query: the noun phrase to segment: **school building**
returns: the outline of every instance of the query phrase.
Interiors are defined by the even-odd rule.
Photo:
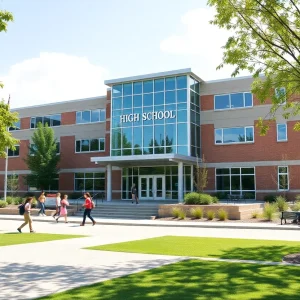
[[[245,77],[211,81],[204,81],[189,69],[171,71],[110,80],[104,81],[108,87],[106,95],[90,98],[21,108],[14,110],[19,113],[20,120],[12,134],[21,141],[14,151],[9,151],[8,166],[8,176],[18,175],[19,191],[23,192],[36,190],[36,188],[27,186],[24,178],[29,172],[24,159],[28,153],[32,135],[38,123],[46,123],[54,129],[58,144],[57,151],[61,158],[59,165],[59,174],[54,185],[49,190],[69,193],[86,191],[97,192],[104,192],[107,200],[131,199],[130,189],[133,183],[137,185],[140,200],[166,200],[182,202],[184,194],[193,190],[195,165],[204,155],[208,172],[208,181],[207,192],[224,196],[228,193],[242,195],[250,199],[262,200],[265,195],[284,192],[291,196],[300,193],[300,153],[299,148],[300,134],[292,130],[297,118],[286,120],[279,115],[277,121],[272,122],[268,134],[261,137],[256,124],[259,118],[266,116],[270,109],[270,103],[262,105],[250,91],[252,77]],[[0,160],[0,191],[4,190],[4,179],[5,159]]]

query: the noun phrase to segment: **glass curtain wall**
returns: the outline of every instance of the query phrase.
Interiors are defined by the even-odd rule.
[[[155,154],[176,153],[189,156],[188,135],[188,76],[184,76],[170,77],[119,84],[112,87],[112,109],[111,156],[140,155]]]
[[[200,142],[201,135],[200,128],[200,84],[198,81],[191,77],[189,77],[190,99],[190,115],[191,137],[191,156],[197,157],[201,157]]]
[[[161,175],[165,176],[165,191],[166,199],[174,200],[178,200],[178,166],[158,166],[156,167],[144,167],[122,168],[122,199],[126,200],[131,198],[131,188],[134,182],[139,189],[139,176],[146,175]],[[184,166],[184,193],[191,192],[193,187],[193,168],[190,166]]]

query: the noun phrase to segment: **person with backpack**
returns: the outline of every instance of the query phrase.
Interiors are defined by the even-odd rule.
[[[56,222],[58,223],[59,218],[63,216],[65,217],[65,223],[68,223],[67,216],[67,206],[69,206],[69,203],[67,199],[68,199],[68,195],[65,194],[63,197],[63,199],[61,201],[60,215],[56,218]]]
[[[138,192],[135,184],[134,182],[131,188],[132,199],[132,203],[134,203],[135,200],[136,204],[139,204],[138,196]]]
[[[32,200],[33,202],[33,197],[29,197],[24,201],[26,202],[19,207],[20,214],[23,214],[24,218],[24,223],[18,228],[17,229],[19,233],[22,233],[22,228],[29,224],[30,233],[34,233],[35,232],[32,227],[32,220],[30,214],[31,206]]]
[[[87,191],[85,194],[84,192],[85,203],[81,206],[85,207],[85,208],[83,216],[83,220],[80,226],[84,226],[85,225],[86,217],[87,216],[89,217],[93,224],[93,227],[96,223],[95,220],[94,220],[90,214],[91,214],[91,212],[94,207],[95,206],[93,201],[92,200],[91,196]]]

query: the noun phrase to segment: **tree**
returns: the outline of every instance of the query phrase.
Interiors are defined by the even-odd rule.
[[[208,183],[208,170],[205,161],[205,159],[204,154],[201,161],[201,164],[197,156],[197,163],[195,169],[194,183],[196,188],[197,192],[202,193],[207,185]]]
[[[13,126],[18,120],[18,114],[10,112],[9,105],[4,103],[4,100],[0,101],[0,157],[6,157],[6,148],[14,150],[16,145],[20,142],[12,136],[10,132],[8,132],[8,128]],[[13,15],[9,12],[0,10],[0,31],[7,31],[7,25],[9,21],[13,21]],[[0,88],[3,88],[3,83],[0,81]]]
[[[36,187],[41,190],[48,189],[54,182],[57,177],[58,173],[58,167],[57,167],[60,157],[57,153],[57,142],[54,137],[54,133],[53,129],[46,124],[44,127],[40,122],[32,137],[33,144],[29,148],[29,152],[25,161],[28,167],[32,174],[27,175],[26,178],[27,184]]]
[[[7,182],[7,188],[10,192],[10,193],[13,198],[18,191],[19,187],[19,178],[18,174],[13,173],[12,175],[8,175]]]
[[[260,119],[258,125],[261,129],[261,134],[266,134],[269,127],[269,120],[276,120],[276,115],[281,114],[287,119],[300,113],[300,108],[299,98],[300,92],[300,0],[226,0],[208,0],[208,5],[216,8],[216,14],[211,23],[221,28],[224,28],[232,32],[232,36],[228,38],[227,42],[224,47],[223,60],[217,69],[221,68],[225,65],[233,65],[235,68],[231,75],[236,76],[243,70],[247,70],[253,75],[254,79],[251,91],[264,104],[269,98],[272,102],[272,106],[268,115]],[[293,129],[300,130],[300,122],[297,122]]]

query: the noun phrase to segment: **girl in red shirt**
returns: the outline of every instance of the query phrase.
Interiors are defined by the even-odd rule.
[[[85,194],[84,192],[85,203],[81,206],[85,207],[84,213],[83,216],[83,220],[80,226],[84,226],[85,224],[86,216],[88,216],[92,222],[94,227],[94,225],[97,223],[95,221],[90,214],[93,207],[92,204],[92,202],[90,194],[87,191]]]

